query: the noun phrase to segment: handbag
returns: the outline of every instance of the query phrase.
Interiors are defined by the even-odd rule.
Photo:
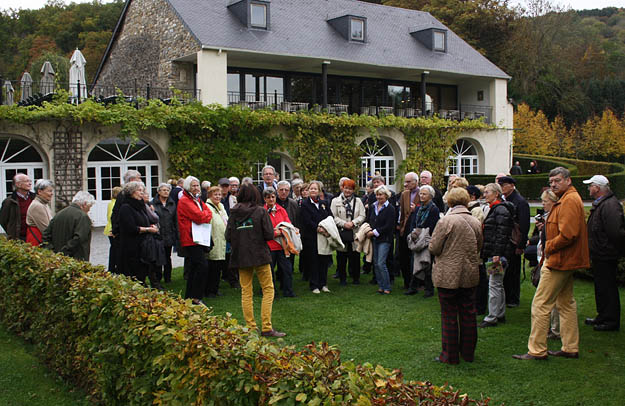
[[[541,273],[542,262],[541,262],[534,267],[531,272],[531,278],[532,284],[536,287],[538,287],[539,281],[540,281]]]
[[[346,229],[342,228],[339,232],[340,238],[344,245],[350,244],[353,243],[354,239],[354,230],[352,229]],[[350,221],[353,220],[353,216],[355,209],[355,201],[356,197],[353,198],[353,203],[352,214],[350,220]]]

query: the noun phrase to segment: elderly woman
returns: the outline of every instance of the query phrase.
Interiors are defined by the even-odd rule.
[[[409,234],[417,230],[427,229],[430,236],[432,235],[437,224],[440,218],[440,212],[438,208],[433,202],[435,195],[435,191],[433,187],[429,185],[422,185],[419,190],[420,205],[417,211],[413,217],[412,222],[409,226]],[[432,269],[431,265],[426,267],[422,275],[417,275],[413,274],[411,280],[409,288],[405,293],[407,295],[413,295],[417,293],[420,281],[423,275],[424,296],[426,299],[434,295],[434,287],[432,281]]]
[[[293,271],[291,259],[287,258],[281,245],[273,239],[267,242],[271,253],[271,263],[272,275],[276,266],[278,267],[277,279],[279,280],[284,297],[295,297],[292,285],[292,277]],[[282,222],[291,223],[290,217],[284,207],[277,203],[277,193],[273,187],[267,187],[263,192],[263,196],[265,203],[264,208],[269,215],[274,231],[274,238],[280,236],[281,234],[277,227]],[[279,184],[286,181],[281,181]]]
[[[263,294],[261,309],[261,316],[262,322],[261,335],[271,337],[282,337],[287,334],[274,330],[271,319],[274,294],[274,288],[270,266],[271,258],[270,252],[267,242],[274,238],[274,232],[271,221],[266,210],[257,204],[260,194],[256,186],[244,182],[239,191],[238,202],[231,210],[231,215],[228,220],[226,231],[226,240],[231,243],[232,251],[230,268],[238,268],[241,288],[241,299],[243,314],[249,328],[255,330],[257,326],[254,316],[253,301],[253,277],[255,272],[261,285]]]
[[[144,198],[145,187],[143,183],[139,181],[127,182],[123,190],[125,194],[126,198],[120,209],[119,215],[120,233],[120,242],[121,256],[124,260],[123,265],[126,269],[125,275],[134,277],[143,284],[150,271],[149,264],[149,258],[144,258],[145,254],[141,249],[142,242],[148,233],[154,234],[158,233],[158,225],[150,221],[150,216]]]
[[[433,282],[437,288],[441,308],[442,350],[436,361],[451,364],[459,364],[459,354],[467,362],[473,362],[477,338],[475,299],[475,292],[479,277],[478,267],[480,262],[479,253],[482,247],[481,223],[471,215],[466,206],[469,201],[468,192],[462,188],[454,188],[447,194],[447,203],[450,208],[449,213],[437,223],[429,245],[430,252],[435,257],[432,276]]]
[[[319,223],[327,217],[332,215],[328,203],[320,198],[322,187],[320,181],[311,181],[308,190],[308,197],[303,199],[299,216],[300,229],[303,247],[303,252],[306,252],[305,258],[300,257],[300,261],[305,261],[307,271],[309,275],[309,287],[314,294],[319,294],[321,291],[326,292],[330,292],[327,286],[327,272],[331,257],[318,254],[317,234],[326,232],[323,228],[319,227]]]
[[[27,226],[26,241],[32,245],[37,246],[41,244],[43,231],[47,228],[52,217],[52,212],[50,207],[50,203],[54,193],[54,185],[50,180],[40,179],[35,183],[35,190],[36,196],[28,208],[26,215],[26,224]]]
[[[364,205],[361,200],[354,195],[356,184],[354,180],[348,178],[342,181],[342,193],[337,197],[332,200],[330,208],[335,222],[345,245],[345,250],[337,250],[337,270],[341,285],[346,285],[346,267],[349,262],[349,273],[354,285],[360,283],[360,254],[356,249],[355,234],[362,223],[364,223],[366,218]]]
[[[544,248],[546,244],[546,239],[545,224],[550,213],[554,205],[558,200],[557,195],[552,190],[548,189],[541,194],[541,199],[544,211],[543,215],[537,216],[535,225],[539,232],[539,239],[537,249],[537,259],[540,264],[538,269],[539,271],[542,266],[544,255]],[[548,333],[548,338],[553,339],[560,339],[560,321],[557,307],[554,306],[551,315],[550,329]]]
[[[501,185],[494,183],[490,183],[485,186],[484,195],[486,201],[489,205],[489,211],[483,223],[483,246],[482,255],[489,280],[488,314],[480,324],[481,328],[498,326],[496,324],[505,322],[505,311],[506,305],[503,281],[504,273],[507,266],[507,260],[514,252],[514,246],[511,241],[511,237],[514,225],[514,217],[515,209],[513,204],[509,202],[503,202]]]
[[[165,183],[161,183],[157,190],[157,195],[152,200],[150,204],[159,218],[159,231],[163,244],[166,264],[162,267],[162,273],[165,283],[171,283],[171,278],[172,265],[171,258],[172,248],[176,243],[178,234],[178,230],[176,210],[176,204],[173,200],[169,198],[170,194],[172,188],[170,184]]]
[[[222,197],[222,189],[218,186],[214,186],[209,188],[207,193],[208,197],[207,204],[212,214],[211,225],[211,234],[213,246],[208,256],[208,262],[209,268],[205,292],[207,297],[214,298],[221,294],[218,291],[221,276],[226,274],[228,269],[226,262],[226,246],[227,244],[225,235],[228,216],[226,209],[221,201]]]
[[[196,305],[204,305],[202,300],[205,290],[208,267],[206,255],[208,248],[193,241],[192,223],[199,224],[206,224],[211,222],[212,218],[212,213],[207,206],[201,199],[201,191],[199,179],[189,175],[183,182],[183,192],[178,202],[177,209],[178,224],[180,247],[184,252],[185,264],[185,268],[188,272],[185,297],[192,299],[192,303]]]
[[[367,237],[373,239],[373,262],[376,280],[379,288],[377,293],[384,294],[390,294],[392,290],[387,262],[387,258],[393,244],[395,227],[397,218],[396,211],[393,205],[388,202],[392,192],[384,185],[380,185],[375,190],[376,200],[369,209],[368,222],[372,230],[367,233]]]

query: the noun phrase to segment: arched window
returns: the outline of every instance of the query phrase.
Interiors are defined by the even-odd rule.
[[[389,144],[382,140],[375,140],[372,138],[367,138],[359,145],[362,151],[361,162],[361,175],[359,181],[360,188],[366,188],[366,182],[374,176],[378,174],[383,177],[390,188],[394,189],[396,167],[393,152]]]
[[[478,154],[476,148],[469,140],[463,139],[459,139],[452,148],[452,153],[449,158],[448,170],[448,174],[454,174],[462,176],[473,174],[477,174],[479,170],[479,163]]]
[[[33,186],[36,180],[44,178],[46,170],[42,157],[30,142],[21,139],[8,136],[4,137],[0,135],[0,180],[1,188],[0,192],[4,199],[13,192],[13,186],[12,181],[14,176],[18,173],[23,173],[28,175],[33,181]]]
[[[131,169],[139,171],[148,192],[153,198],[156,194],[160,178],[160,163],[154,149],[144,139],[133,142],[116,138],[111,138],[102,141],[93,148],[88,157],[87,174],[88,191],[96,197],[96,204],[90,214],[96,226],[105,225],[107,220],[106,215],[107,204],[112,199],[112,188],[122,185],[122,177],[126,171]]]

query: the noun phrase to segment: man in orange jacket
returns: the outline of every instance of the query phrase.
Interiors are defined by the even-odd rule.
[[[579,335],[576,304],[573,294],[574,271],[590,267],[588,241],[583,204],[580,196],[571,183],[570,172],[561,166],[550,171],[549,178],[551,190],[559,197],[559,201],[555,203],[546,221],[546,229],[545,260],[542,268],[540,281],[532,303],[531,333],[528,342],[528,353],[512,356],[517,359],[527,360],[531,359],[542,360],[547,359],[548,355],[569,358],[579,358]],[[562,346],[560,351],[547,351],[547,335],[550,324],[550,312],[556,304],[560,317]]]

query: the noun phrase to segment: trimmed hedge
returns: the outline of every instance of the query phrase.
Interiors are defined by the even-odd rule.
[[[548,174],[550,170],[556,167],[561,166],[565,167],[571,171],[572,183],[580,194],[582,198],[586,200],[590,199],[587,186],[583,184],[583,180],[590,178],[593,174],[604,174],[610,181],[611,187],[616,196],[622,199],[625,198],[625,165],[618,163],[579,160],[566,158],[517,154],[514,159],[521,161],[524,168],[529,168],[529,161],[534,160],[538,160],[538,165],[542,173],[534,175],[521,175],[515,176],[517,183],[517,188],[524,197],[534,200],[539,200],[543,188],[548,186]],[[486,184],[494,181],[494,175],[468,175],[467,178],[471,184]]]
[[[204,307],[194,306],[174,295],[145,288],[128,278],[109,274],[103,267],[97,267],[18,242],[0,238],[0,318],[9,328],[36,343],[44,361],[59,373],[87,391],[94,399],[108,405],[264,405],[269,404],[302,405],[488,405],[489,399],[473,400],[450,388],[434,386],[429,382],[404,382],[400,370],[389,371],[380,366],[357,365],[350,361],[342,362],[339,350],[327,344],[311,344],[299,351],[291,347],[281,347],[240,326],[232,318],[214,316]]]

